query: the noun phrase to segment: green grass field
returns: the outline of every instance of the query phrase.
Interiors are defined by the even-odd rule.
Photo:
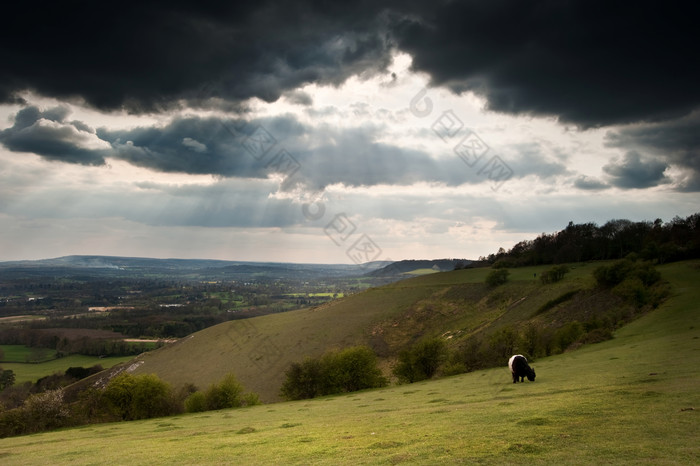
[[[535,383],[512,384],[506,367],[413,384],[306,401],[289,402],[135,422],[100,425],[0,440],[0,460],[5,464],[223,464],[460,464],[700,464],[700,290],[697,286],[700,270],[698,261],[662,266],[663,275],[672,283],[674,295],[659,308],[616,332],[615,339],[532,363],[538,375]]]
[[[439,273],[439,271],[431,268],[425,268],[421,269],[416,269],[409,272],[404,272],[403,275],[414,276],[419,276],[431,274],[435,273]]]
[[[40,363],[3,363],[1,367],[5,370],[13,370],[15,374],[15,383],[20,384],[26,382],[35,382],[40,378],[57,373],[62,373],[70,367],[91,367],[98,364],[106,369],[123,362],[129,361],[134,356],[118,357],[109,357],[101,358],[92,356],[76,355],[72,355]]]
[[[56,358],[56,351],[45,348],[31,348],[24,345],[0,345],[0,349],[2,356],[0,363],[4,364],[11,363],[40,362],[50,361]]]

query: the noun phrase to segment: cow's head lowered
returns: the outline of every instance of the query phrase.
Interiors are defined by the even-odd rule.
[[[534,368],[528,367],[529,371],[528,371],[526,376],[529,381],[534,381],[536,376],[536,374]]]

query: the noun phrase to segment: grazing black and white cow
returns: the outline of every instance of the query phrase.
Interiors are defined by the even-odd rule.
[[[509,360],[508,364],[512,374],[513,379],[513,383],[517,383],[519,377],[521,382],[525,382],[524,381],[525,376],[530,381],[534,381],[536,375],[534,370],[529,365],[526,358],[521,355],[513,355]]]

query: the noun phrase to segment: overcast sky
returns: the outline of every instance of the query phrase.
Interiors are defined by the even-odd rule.
[[[451,257],[475,259],[522,240],[564,228],[569,221],[602,223],[617,218],[666,221],[700,211],[700,83],[698,10],[688,2],[547,1],[499,0],[483,1],[225,2],[165,2],[148,1],[128,2],[27,3],[5,7],[0,32],[0,261],[82,254],[328,263]]]

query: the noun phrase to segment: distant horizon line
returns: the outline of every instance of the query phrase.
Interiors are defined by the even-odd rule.
[[[62,256],[48,257],[37,259],[22,259],[0,260],[0,264],[55,261],[70,258],[94,258],[117,259],[151,260],[158,261],[199,261],[222,262],[249,264],[283,264],[306,265],[324,265],[347,266],[354,266],[361,267],[367,264],[382,263],[393,263],[405,261],[464,261],[475,262],[475,259],[459,258],[431,258],[388,260],[379,260],[371,261],[359,264],[353,263],[307,262],[296,262],[253,260],[220,259],[202,258],[160,257],[136,256],[102,255],[100,254],[70,254]]]

